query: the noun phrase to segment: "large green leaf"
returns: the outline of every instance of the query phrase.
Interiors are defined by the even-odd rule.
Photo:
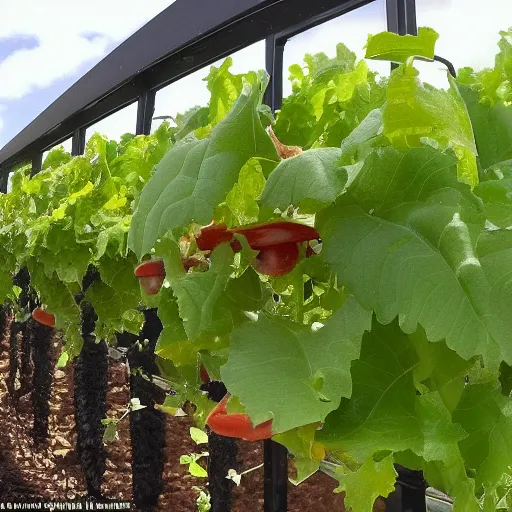
[[[129,245],[139,258],[153,247],[157,239],[171,229],[185,226],[194,221],[204,224],[211,222],[215,208],[226,196],[237,180],[240,170],[249,158],[258,156],[276,160],[277,156],[272,142],[262,127],[257,110],[261,97],[264,80],[255,74],[249,74],[241,95],[230,112],[213,130],[210,138],[199,141],[184,141],[170,150],[157,167],[155,172],[143,191],[137,208],[133,216],[132,225],[129,235]]]
[[[388,323],[399,314],[401,328],[408,333],[415,332],[418,323],[424,326],[430,341],[446,339],[448,346],[466,359],[476,355],[483,355],[489,364],[496,365],[503,356],[508,362],[512,360],[511,330],[502,329],[500,325],[511,321],[492,315],[491,295],[491,285],[469,243],[470,239],[463,224],[447,225],[441,241],[449,246],[446,255],[413,228],[367,215],[352,208],[339,208],[331,213],[331,222],[320,231],[324,241],[324,256],[337,272],[340,279],[366,308],[375,310],[379,322]]]
[[[467,467],[475,471],[475,479],[477,484],[490,488],[497,486],[502,476],[510,466],[512,459],[512,399],[503,396],[499,382],[471,383],[466,387],[458,407],[454,412],[453,417],[464,429],[469,435],[460,442],[460,449],[466,463]]]
[[[339,408],[328,416],[322,429],[317,432],[317,439],[327,447],[341,449],[349,453],[357,461],[362,463],[375,453],[381,451],[401,451],[409,449],[420,454],[424,446],[420,420],[416,411],[416,389],[414,383],[414,370],[418,363],[418,357],[407,337],[399,328],[396,322],[385,327],[374,321],[370,332],[364,333],[360,357],[352,363],[351,369],[353,390],[350,398],[342,398]]]
[[[309,327],[277,318],[268,318],[261,313],[257,322],[248,323],[235,330],[232,335],[228,363],[221,368],[222,379],[231,393],[239,397],[255,425],[273,414],[273,431],[277,433],[303,425],[323,420],[327,414],[338,406],[340,398],[351,394],[350,362],[358,357],[361,338],[364,331],[370,327],[370,313],[362,309],[352,297],[348,297],[344,305],[327,320],[324,327],[315,333]]]
[[[475,491],[474,480],[468,477],[458,444],[467,437],[467,433],[459,424],[454,422],[439,393],[435,392],[417,397],[417,410],[421,421],[424,438],[424,448],[421,454],[425,462],[422,468],[426,478],[430,483],[451,496],[455,496],[454,512],[478,512],[480,508],[474,495]]]
[[[365,308],[374,310],[380,323],[387,324],[399,315],[401,329],[408,333],[414,332],[418,324],[423,325],[430,341],[446,339],[448,346],[464,358],[481,355],[495,368],[501,359],[512,361],[512,317],[501,313],[502,305],[509,301],[510,290],[506,283],[498,280],[507,273],[505,260],[512,240],[505,233],[484,232],[483,219],[477,202],[465,185],[454,184],[454,169],[449,164],[449,158],[426,149],[408,152],[401,161],[393,160],[390,153],[378,153],[384,158],[378,163],[370,157],[350,188],[346,197],[324,213],[317,223],[323,242],[322,256],[338,274],[340,280]]]
[[[465,104],[454,81],[450,78],[450,86],[447,91],[422,83],[418,77],[419,73],[411,64],[401,66],[392,73],[387,91],[387,101],[383,108],[384,133],[398,148],[418,147],[424,138],[433,140],[442,148],[453,147],[459,159],[458,172],[460,180],[473,186],[478,183],[478,175],[476,163],[476,148],[471,124]]]
[[[339,163],[341,155],[341,150],[336,148],[322,148],[306,151],[296,156],[282,161],[269,176],[261,198],[262,205],[271,211],[278,208],[284,211],[291,205],[299,208],[301,213],[313,213],[333,203],[337,196],[342,193],[347,180],[347,172]]]
[[[460,90],[470,116],[476,142],[480,164],[484,170],[500,162],[507,160],[512,159],[512,106],[506,106],[503,104],[498,104],[491,106],[480,101],[479,93],[464,86],[460,86]]]

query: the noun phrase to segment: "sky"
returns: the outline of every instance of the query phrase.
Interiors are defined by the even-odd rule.
[[[68,0],[18,0],[2,10],[0,18],[0,149],[78,79],[118,45],[172,2],[168,0],[146,0],[142,3],[131,0],[90,0],[83,2]],[[418,26],[429,26],[441,33],[435,52],[453,62],[456,68],[469,65],[477,69],[493,65],[500,31],[512,26],[512,0],[416,0]],[[284,61],[285,71],[292,63],[300,63],[305,53],[324,52],[333,56],[337,42],[343,42],[361,58],[367,35],[386,30],[385,0],[376,1],[290,39],[285,46]],[[173,115],[197,104],[204,105],[210,99],[203,78],[209,73],[207,67],[157,92],[155,115]],[[136,108],[134,104],[87,129],[87,137],[98,130],[112,139],[135,128]],[[233,55],[233,73],[264,68],[264,42],[261,41]],[[446,72],[442,64],[421,62],[417,65],[424,81],[440,86],[446,83]],[[370,67],[382,74],[389,74],[389,64],[381,62],[370,62]],[[288,94],[292,88],[285,81],[284,94]],[[70,140],[64,146],[70,149]],[[153,130],[159,125],[155,120]]]

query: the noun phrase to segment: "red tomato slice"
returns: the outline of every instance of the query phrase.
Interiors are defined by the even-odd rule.
[[[236,413],[232,414],[227,414],[227,402],[230,396],[228,393],[212,411],[208,417],[206,422],[211,429],[216,433],[222,436],[239,438],[250,441],[261,440],[271,438],[273,434],[271,428],[272,420],[269,420],[257,426],[253,426],[252,422],[247,414]]]
[[[207,226],[202,227],[199,235],[196,239],[197,248],[202,251],[211,251],[221,243],[231,241],[233,234],[228,231],[226,224],[216,224],[213,222]]]
[[[294,222],[282,221],[277,221],[249,227],[233,228],[228,231],[241,234],[245,236],[251,248],[255,250],[284,243],[297,243],[309,240],[320,239],[319,233],[313,228],[309,226]]]
[[[32,314],[32,318],[39,323],[51,327],[55,327],[55,316],[38,307],[33,310]]]
[[[286,243],[277,245],[261,249],[256,259],[254,267],[260,274],[276,277],[281,276],[293,270],[299,258],[299,250],[296,243]]]
[[[165,276],[161,276],[155,275],[157,276],[149,276],[139,277],[139,282],[144,291],[148,295],[154,295],[158,293],[163,283]]]
[[[203,383],[207,383],[210,382],[210,378],[208,373],[204,365],[201,365],[200,368],[200,378]]]
[[[158,259],[156,260],[149,260],[142,263],[137,266],[135,270],[135,277],[160,276],[165,276],[165,269],[163,261]]]

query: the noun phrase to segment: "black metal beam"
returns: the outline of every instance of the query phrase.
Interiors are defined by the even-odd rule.
[[[85,128],[82,127],[75,130],[72,137],[72,144],[71,155],[74,156],[82,155],[85,150],[86,132]]]
[[[32,162],[30,176],[33,176],[37,174],[41,171],[42,167],[43,159],[43,155],[42,153],[38,153],[32,157],[31,164]]]
[[[287,512],[287,507],[288,469],[287,449],[282,445],[267,438],[264,442],[264,512]]]
[[[2,175],[0,175],[0,193],[7,193],[7,188],[9,175],[10,174],[6,173]]]
[[[151,132],[152,119],[155,111],[155,104],[156,90],[147,91],[140,96],[138,100],[138,104],[136,126],[136,135],[149,135]]]
[[[270,81],[265,94],[265,102],[273,111],[281,109],[283,94],[283,60],[284,48],[287,40],[283,38],[278,39],[275,35],[266,38],[265,59],[266,70],[270,77]]]
[[[416,9],[415,4],[415,0],[386,0],[387,27],[388,31],[396,33],[400,35],[407,35],[405,34],[417,35]]]
[[[177,0],[123,43],[79,80],[0,151],[0,172],[5,172],[29,155],[44,151],[70,137],[76,129],[89,126],[128,105],[134,102],[147,91],[160,88],[209,64],[273,34],[294,34],[367,3],[371,0],[323,0],[317,3],[306,0],[221,0],[212,10],[210,0]]]

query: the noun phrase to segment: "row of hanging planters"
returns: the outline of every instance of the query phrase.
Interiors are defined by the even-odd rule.
[[[55,338],[54,317],[23,297],[30,297],[30,282],[25,268],[14,279],[20,285],[19,302],[14,307],[19,309],[24,307],[32,309],[32,319],[21,316],[17,319],[10,308],[4,307],[3,321],[4,331],[9,332],[9,373],[7,385],[14,408],[25,394],[31,393],[33,414],[32,437],[36,443],[43,443],[49,439],[49,421],[52,379],[56,362],[53,356],[53,345]],[[82,293],[75,297],[81,307],[83,348],[74,362],[74,399],[77,440],[76,450],[83,472],[87,488],[87,497],[99,501],[106,499],[101,489],[106,460],[105,439],[106,405],[108,370],[108,348],[104,340],[97,342],[93,334],[97,315],[88,302],[81,302]],[[154,510],[160,493],[163,467],[165,424],[162,412],[153,409],[158,389],[139,373],[130,377],[130,395],[147,408],[135,408],[130,418],[131,440],[132,444],[133,500],[138,510]],[[152,309],[145,312],[147,318],[140,336],[130,336],[128,358],[131,368],[150,376],[159,372],[154,363],[154,349],[161,325]],[[97,278],[97,272],[91,266],[84,279],[83,291]],[[140,350],[139,339],[149,339],[149,346],[146,350]],[[21,357],[17,352],[19,346],[22,350]],[[149,324],[154,326],[148,331]]]
[[[130,394],[144,405],[130,415],[132,449],[133,499],[138,510],[154,510],[160,493],[164,455],[165,423],[163,413],[153,408],[159,389],[146,379],[159,372],[154,363],[154,349],[159,333],[158,322],[147,332],[146,313],[134,271],[134,259],[126,256],[126,232],[130,222],[132,203],[147,179],[152,168],[173,143],[173,131],[166,123],[151,137],[124,136],[119,144],[96,135],[90,140],[85,156],[72,158],[61,147],[50,152],[39,175],[31,177],[29,168],[19,168],[12,176],[12,190],[0,198],[3,226],[8,234],[2,249],[6,264],[2,271],[2,288],[5,324],[10,326],[8,389],[15,405],[24,394],[31,392],[34,417],[32,435],[37,442],[47,441],[52,378],[56,365],[64,370],[72,363],[74,367],[74,399],[77,440],[76,452],[83,470],[88,498],[99,500],[107,499],[101,488],[105,467],[106,400],[108,376],[108,344],[115,345],[117,337],[130,333],[128,357],[133,374],[130,380]],[[64,349],[56,361],[52,349],[56,331]],[[146,336],[150,347],[142,348]]]
[[[305,66],[291,66],[292,93],[275,116],[261,101],[269,78],[264,72],[230,73],[230,59],[207,75],[211,103],[175,117],[175,127],[163,124],[151,136],[124,136],[118,144],[97,134],[89,140],[84,155],[72,158],[60,148],[51,151],[36,177],[25,167],[14,172],[11,191],[0,198],[0,288],[3,302],[19,303],[11,278],[25,267],[41,308],[33,314],[63,332],[65,343],[57,365],[77,359],[76,406],[80,433],[78,447],[91,496],[98,496],[104,463],[99,416],[104,413],[107,346],[116,343],[120,332],[149,338],[147,355],[137,353],[137,343],[129,349],[132,395],[148,407],[131,413],[131,434],[134,441],[134,488],[149,509],[156,506],[160,485],[143,478],[162,473],[162,422],[143,376],[160,375],[172,389],[160,410],[177,415],[186,403],[198,426],[209,428],[212,453],[218,452],[217,439],[275,439],[293,454],[299,483],[329,462],[352,511],[369,512],[376,498],[394,490],[395,464],[422,471],[430,484],[454,497],[455,511],[495,510],[512,499],[511,440],[512,319],[507,310],[510,299],[512,116],[511,68],[512,32],[502,32],[494,69],[477,72],[464,67],[455,79],[447,73],[446,88],[439,89],[421,82],[414,59],[432,60],[438,34],[423,27],[415,37],[383,33],[368,38],[366,57],[400,63],[388,78],[379,78],[342,43],[334,56],[306,55]],[[210,483],[225,479],[226,466],[210,461]],[[212,511],[224,510],[227,502],[212,495]],[[228,465],[237,450],[224,444]],[[96,278],[83,282],[92,266]],[[154,320],[143,322],[156,310],[160,323]]]

